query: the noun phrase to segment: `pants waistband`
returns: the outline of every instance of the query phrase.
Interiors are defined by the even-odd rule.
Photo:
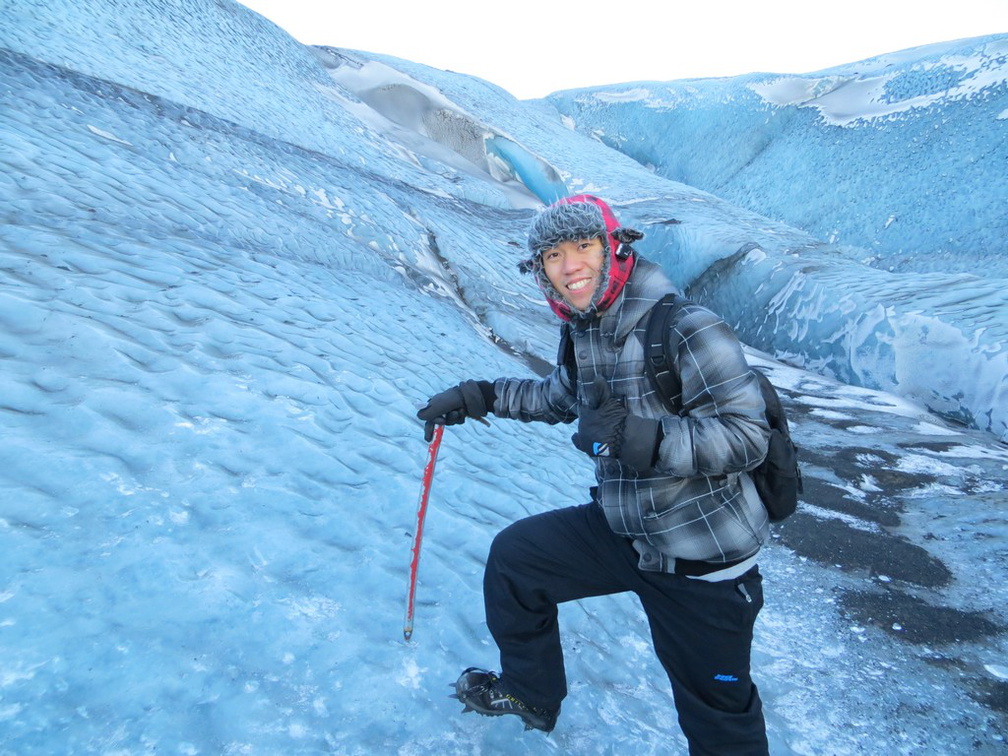
[[[673,574],[697,577],[704,576],[712,573],[730,569],[743,563],[752,558],[747,556],[746,558],[734,561],[713,563],[715,562],[698,561],[676,558],[673,560],[674,564]]]

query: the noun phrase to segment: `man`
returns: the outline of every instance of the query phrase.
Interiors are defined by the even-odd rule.
[[[500,650],[501,675],[474,667],[464,671],[456,684],[457,696],[467,707],[487,715],[517,714],[528,728],[552,731],[567,690],[557,617],[558,603],[626,591],[636,592],[648,617],[654,648],[670,680],[680,724],[694,754],[762,754],[768,751],[761,701],[749,674],[753,625],[764,600],[756,557],[768,534],[768,517],[758,498],[743,493],[744,472],[756,466],[766,453],[769,430],[758,385],[730,328],[713,313],[695,304],[684,307],[666,335],[682,384],[681,394],[671,399],[679,414],[670,414],[645,373],[643,340],[650,308],[674,288],[658,266],[643,259],[629,246],[643,234],[620,226],[606,202],[586,194],[563,199],[539,213],[528,232],[530,258],[519,267],[534,274],[551,308],[569,327],[574,363],[564,360],[546,378],[464,382],[431,398],[418,413],[429,437],[435,424],[453,424],[488,414],[525,421],[578,423],[572,443],[594,460],[597,481],[588,504],[551,511],[515,522],[495,536],[483,575],[486,622]]]

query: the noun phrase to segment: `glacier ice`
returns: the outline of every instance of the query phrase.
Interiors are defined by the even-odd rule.
[[[561,607],[572,690],[561,725],[548,742],[463,717],[441,690],[467,663],[494,663],[480,608],[479,578],[493,532],[520,516],[581,501],[591,468],[569,442],[570,430],[500,422],[446,432],[428,522],[415,644],[401,643],[402,596],[424,443],[414,411],[431,392],[464,378],[533,373],[555,355],[557,326],[532,282],[515,271],[531,210],[557,185],[601,193],[647,235],[646,253],[735,319],[745,306],[763,314],[750,339],[778,338],[781,354],[816,345],[811,366],[868,383],[890,376],[919,382],[920,397],[939,385],[981,385],[921,352],[998,361],[996,295],[964,276],[863,272],[862,254],[666,177],[578,132],[546,102],[521,103],[487,82],[358,51],[308,50],[231,0],[96,0],[88,3],[9,0],[0,6],[0,430],[0,748],[23,753],[509,753],[686,752],[670,709],[668,686],[647,641],[647,619],[630,596],[608,597]],[[754,654],[774,753],[961,752],[998,753],[1005,743],[993,708],[971,697],[1002,681],[1003,634],[922,650],[893,637],[921,631],[905,613],[881,628],[840,611],[837,598],[852,588],[898,592],[913,564],[889,564],[883,573],[838,570],[776,540],[764,551],[769,601],[757,627]],[[1004,447],[975,432],[951,427],[913,401],[844,384],[755,355],[792,400],[816,495],[803,504],[818,530],[834,532],[842,523],[942,562],[956,578],[939,596],[914,583],[916,594],[997,618],[1004,603]],[[392,109],[341,77],[356,70],[408,97],[416,111]],[[440,132],[423,125],[427,111],[449,113]],[[840,477],[826,457],[850,460],[850,476]],[[487,155],[498,137],[516,148]]]

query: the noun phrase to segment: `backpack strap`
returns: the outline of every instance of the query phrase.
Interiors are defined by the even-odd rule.
[[[570,333],[571,325],[565,321],[561,326],[560,340],[557,357],[557,365],[562,366],[566,368],[574,395],[576,396],[577,392],[578,373],[573,340]]]
[[[670,326],[679,312],[689,301],[674,292],[666,295],[652,307],[646,329],[644,341],[645,361],[645,371],[664,405],[671,411],[678,412],[682,409],[674,400],[681,395],[682,387],[679,374],[673,363],[672,354],[668,343]]]

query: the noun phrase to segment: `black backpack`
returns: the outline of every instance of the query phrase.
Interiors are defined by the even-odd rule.
[[[766,407],[766,419],[771,429],[767,457],[749,474],[772,522],[781,522],[797,509],[798,495],[804,491],[798,460],[798,448],[791,437],[786,416],[778,393],[762,371],[751,368],[757,379]],[[666,407],[675,412],[680,409],[672,405],[672,398],[681,393],[681,383],[675,364],[668,359],[666,338],[674,318],[681,308],[693,303],[675,293],[667,295],[652,308],[645,333],[645,368],[648,376]],[[572,383],[576,386],[576,365],[568,328],[565,324],[562,334],[558,363],[566,365]]]

